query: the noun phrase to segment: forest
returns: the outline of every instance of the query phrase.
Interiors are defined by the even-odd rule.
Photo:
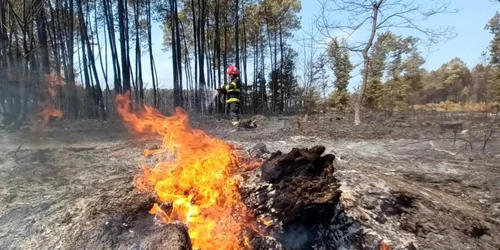
[[[500,98],[499,72],[500,14],[495,14],[485,26],[492,36],[491,43],[479,57],[480,64],[468,66],[459,57],[443,63],[438,69],[428,70],[422,67],[425,62],[419,47],[423,42],[436,43],[453,37],[446,37],[446,31],[436,31],[415,26],[427,40],[414,36],[403,36],[392,33],[391,28],[414,25],[409,15],[420,7],[412,4],[397,6],[381,1],[372,5],[349,7],[354,1],[331,1],[338,7],[330,12],[343,11],[353,15],[364,13],[376,23],[365,43],[352,45],[343,37],[330,37],[325,49],[303,59],[302,77],[298,78],[299,51],[295,51],[291,45],[294,32],[301,28],[299,14],[303,2],[296,0],[165,0],[161,1],[141,0],[120,1],[76,0],[1,0],[0,57],[0,72],[2,80],[1,107],[5,125],[18,124],[37,115],[46,120],[51,116],[69,119],[86,118],[105,119],[113,109],[113,95],[131,91],[134,102],[147,104],[165,111],[178,106],[193,113],[224,112],[223,103],[213,96],[214,89],[228,81],[225,69],[227,65],[233,64],[242,71],[243,88],[242,113],[274,114],[294,112],[307,113],[322,107],[329,110],[360,113],[360,109],[390,113],[399,110],[435,108],[437,104],[491,111]],[[155,60],[171,60],[173,78],[172,87],[160,87]],[[152,48],[152,30],[153,25],[162,25],[164,48],[170,54],[154,55]],[[428,17],[452,11],[446,3],[422,14]],[[347,88],[354,74],[362,74],[362,83],[352,91]],[[319,30],[340,28],[329,24],[319,17],[316,23]],[[362,26],[359,20],[343,26],[354,30]],[[357,53],[362,55],[362,63],[353,62],[352,57]],[[143,58],[149,58],[149,67],[142,66]],[[391,19],[398,17],[406,21],[397,23]],[[394,15],[375,16],[383,11]],[[143,81],[146,74],[150,75],[151,82]],[[308,43],[311,48],[316,40],[312,37]]]

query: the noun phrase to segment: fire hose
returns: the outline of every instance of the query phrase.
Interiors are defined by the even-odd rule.
[[[221,88],[217,89],[217,91],[219,95],[219,99],[220,103],[224,104],[226,100],[226,96],[227,92],[225,89]]]

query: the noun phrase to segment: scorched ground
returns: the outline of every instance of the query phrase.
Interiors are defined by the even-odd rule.
[[[472,153],[461,141],[454,146],[452,141],[434,139],[438,137],[452,137],[450,131],[441,136],[437,123],[442,117],[431,117],[400,121],[387,119],[352,128],[350,120],[328,119],[303,123],[299,129],[293,117],[285,121],[272,119],[255,129],[235,134],[228,133],[227,121],[203,118],[194,119],[192,127],[201,128],[213,137],[236,144],[245,150],[253,148],[258,142],[263,142],[271,153],[280,150],[286,154],[294,147],[303,148],[324,145],[326,153],[336,155],[334,176],[338,181],[343,214],[359,223],[363,230],[365,242],[387,242],[395,247],[423,249],[499,249],[499,231],[500,199],[498,191],[500,183],[498,137],[493,138],[485,154],[477,151],[478,140]],[[143,158],[144,149],[157,150],[164,144],[153,135],[148,137],[132,135],[124,129],[120,118],[106,123],[83,121],[72,123],[55,121],[48,126],[34,128],[26,127],[14,133],[0,132],[0,201],[0,249],[158,249],[186,249],[188,239],[182,224],[164,225],[157,223],[149,211],[157,201],[157,197],[139,192],[133,177],[143,175],[142,163],[154,167],[157,157]],[[477,125],[472,118],[463,125],[472,133]],[[255,214],[255,220],[260,220],[260,214]],[[258,221],[259,228],[264,223]]]

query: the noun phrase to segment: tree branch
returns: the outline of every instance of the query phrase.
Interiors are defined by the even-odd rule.
[[[401,29],[410,29],[415,30],[422,34],[427,42],[425,45],[429,50],[432,45],[455,38],[457,35],[452,27],[440,28],[426,28],[417,22],[426,21],[430,18],[439,14],[448,14],[457,13],[459,9],[450,9],[450,2],[443,0],[436,0],[431,3],[426,3],[427,7],[415,0],[398,1],[396,0],[379,0],[376,2],[372,0],[318,0],[321,6],[321,10],[319,14],[315,15],[317,28],[322,35],[329,38],[336,37],[332,32],[336,30],[346,34],[349,37],[367,25],[373,18],[376,10],[380,18],[376,21],[375,31],[392,28]],[[361,47],[366,46],[368,42],[355,42],[351,41],[348,47],[355,52],[359,52]],[[342,21],[332,22],[330,14],[346,15],[349,16]]]
[[[14,153],[14,156],[16,164],[19,166],[17,155],[18,152],[23,145],[25,143],[21,143],[18,147]]]

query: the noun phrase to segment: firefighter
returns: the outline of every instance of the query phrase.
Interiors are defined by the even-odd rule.
[[[218,90],[218,92],[223,94],[227,94],[226,106],[226,110],[229,114],[231,118],[233,126],[237,127],[239,124],[239,105],[240,99],[241,81],[239,75],[239,70],[235,66],[231,65],[227,68],[227,73],[231,79],[230,83],[225,85]]]

